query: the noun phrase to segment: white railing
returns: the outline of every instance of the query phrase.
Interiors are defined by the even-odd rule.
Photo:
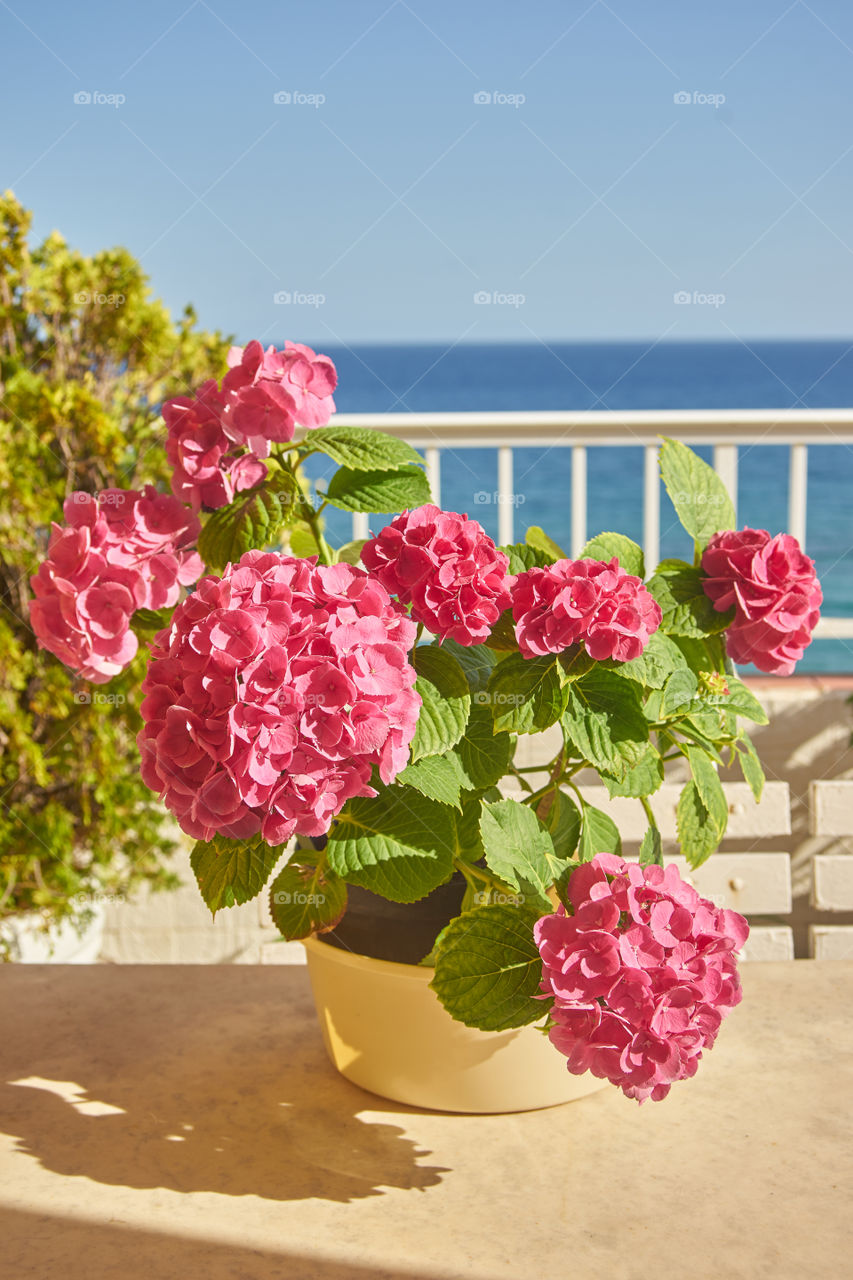
[[[513,447],[567,448],[571,450],[571,552],[576,555],[587,541],[587,448],[595,446],[640,446],[644,448],[644,478],[643,543],[647,564],[659,562],[661,488],[658,469],[658,449],[663,435],[694,445],[712,446],[714,466],[736,502],[739,447],[761,445],[789,446],[788,530],[806,547],[808,452],[810,446],[853,444],[853,410],[796,410],[673,410],[340,414],[334,419],[335,425],[372,426],[406,440],[424,453],[434,500],[440,504],[442,451],[472,448],[496,448],[498,455],[498,533],[501,544],[514,541]],[[853,618],[822,617],[816,634],[823,638],[853,638]],[[368,516],[353,516],[353,538],[362,538],[368,535]]]

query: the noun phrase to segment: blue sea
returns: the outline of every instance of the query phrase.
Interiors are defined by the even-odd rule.
[[[376,414],[406,411],[735,408],[845,408],[853,405],[853,341],[730,343],[638,343],[439,345],[383,345],[323,348],[336,362],[340,379],[336,400],[338,411]],[[840,616],[853,614],[853,447],[818,446],[809,450],[807,551],[815,560],[824,591],[824,613]],[[540,523],[559,544],[569,547],[570,450],[526,448],[522,437],[515,452],[516,540],[522,540],[526,526]],[[629,446],[588,449],[588,535],[614,527],[641,542],[642,526],[642,449]],[[788,448],[760,445],[740,450],[738,523],[780,532],[787,524]],[[444,453],[442,469],[442,505],[475,516],[493,537],[497,535],[497,507],[474,497],[497,490],[497,454],[493,448]],[[797,670],[803,672],[853,672],[853,642],[814,640]],[[689,544],[664,494],[661,513],[661,556],[692,556]],[[334,542],[350,538],[349,516],[329,511],[328,527]],[[318,461],[311,467],[312,478],[328,475],[335,466]]]

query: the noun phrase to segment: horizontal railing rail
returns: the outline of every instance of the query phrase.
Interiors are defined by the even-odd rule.
[[[661,437],[672,437],[690,445],[713,446],[713,463],[736,505],[739,448],[760,445],[780,445],[789,447],[788,530],[806,547],[808,451],[811,446],[853,445],[853,409],[793,410],[681,410],[482,412],[339,414],[333,420],[337,426],[376,426],[423,451],[434,499],[440,504],[442,454],[446,449],[495,448],[498,456],[497,502],[499,542],[508,544],[514,540],[515,506],[513,499],[514,448],[568,448],[571,452],[571,552],[576,556],[587,541],[587,448],[603,446],[642,447],[644,451],[643,482],[643,544],[647,563],[656,564],[660,557],[660,490],[658,455]],[[853,639],[853,617],[822,617],[816,634],[822,638]],[[364,538],[368,532],[368,516],[353,516],[353,538]]]

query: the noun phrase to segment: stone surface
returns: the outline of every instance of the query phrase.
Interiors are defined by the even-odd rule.
[[[0,1274],[19,1280],[185,1279],[226,1280],[513,1280],[536,1276],[647,1280],[648,1276],[689,1275],[692,1280],[801,1280],[845,1274],[849,1266],[849,1189],[853,1172],[853,1037],[848,1011],[853,990],[853,963],[747,965],[744,997],[693,1081],[677,1085],[666,1102],[639,1107],[611,1089],[555,1109],[504,1116],[449,1116],[385,1103],[337,1076],[324,1057],[304,969],[293,967],[6,967],[0,974],[0,1231]]]

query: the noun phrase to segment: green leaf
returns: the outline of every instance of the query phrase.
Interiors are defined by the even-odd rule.
[[[296,516],[301,498],[298,483],[291,473],[277,469],[265,482],[242,495],[228,506],[218,509],[207,518],[198,540],[198,550],[208,567],[220,573],[229,563],[236,563],[247,550],[266,548],[277,540],[284,526]]]
[[[519,654],[511,654],[497,665],[490,680],[487,693],[479,697],[475,694],[475,701],[483,701],[490,706],[496,729],[526,734],[543,731],[558,721],[566,707],[568,696],[568,686],[564,684],[557,659],[551,656],[526,659]]]
[[[448,650],[434,645],[422,645],[415,648],[413,662],[418,675],[415,687],[423,701],[411,750],[411,762],[447,751],[459,741],[465,729],[471,706],[471,697],[465,673],[458,662]]]
[[[303,447],[308,446],[311,452],[320,451],[345,467],[359,471],[390,471],[423,464],[423,460],[411,445],[378,429],[367,427],[350,427],[330,426],[309,431],[303,442]]]
[[[539,552],[551,562],[569,558],[566,552],[544,532],[540,526],[532,526],[527,529],[525,536],[525,544]]]
[[[368,539],[359,539],[345,544],[340,547],[336,554],[336,561],[339,563],[346,563],[352,565],[357,565],[360,563],[361,553]]]
[[[147,640],[151,638],[160,631],[170,626],[174,608],[167,607],[156,611],[144,608],[136,610],[131,617],[130,622],[131,628],[140,639]]]
[[[718,774],[713,762],[700,746],[690,744],[685,747],[685,753],[690,766],[693,779],[702,803],[721,839],[726,829],[728,817],[728,806]]]
[[[500,616],[490,632],[488,644],[490,648],[500,654],[507,652],[518,652],[518,646],[514,630],[514,624],[511,609],[506,609]]]
[[[272,847],[258,835],[244,840],[233,840],[216,834],[210,842],[198,841],[191,852],[190,862],[203,899],[214,915],[220,909],[245,903],[256,897],[267,881],[283,852],[284,845]]]
[[[497,656],[492,649],[483,644],[464,646],[451,639],[445,639],[441,647],[455,658],[464,672],[471,692],[476,693],[485,690],[497,662]]]
[[[628,537],[614,532],[603,532],[590,540],[580,553],[580,559],[589,559],[608,562],[615,556],[618,560],[619,564],[626,572],[642,579],[645,575],[645,566],[642,548]]]
[[[437,948],[435,975],[430,985],[447,1011],[460,1023],[486,1031],[502,1031],[539,1020],[545,1011],[543,1002],[537,999],[542,972],[542,963],[533,935],[533,927],[541,911],[493,903],[458,916],[446,929]]]
[[[719,634],[698,638],[694,638],[678,635],[671,641],[683,655],[684,660],[691,670],[698,675],[703,672],[724,671],[726,659],[724,637]]]
[[[600,852],[610,852],[621,856],[622,849],[619,831],[612,819],[602,811],[586,803],[583,808],[581,836],[578,851],[578,856],[581,862],[588,862]]]
[[[639,849],[639,861],[641,865],[663,865],[661,833],[658,828],[650,825],[644,836]]]
[[[618,797],[630,797],[637,798],[651,795],[662,785],[664,778],[663,766],[659,752],[649,743],[646,751],[637,763],[625,769],[624,773],[617,777],[610,775],[601,770],[601,777],[611,798]]]
[[[398,470],[382,470],[358,471],[342,466],[333,475],[325,495],[326,500],[332,505],[340,509],[351,512],[384,513],[416,508],[430,502],[431,498],[429,487],[423,470],[409,466]]]
[[[665,718],[685,713],[692,705],[696,699],[698,687],[698,681],[696,675],[688,669],[682,668],[673,672],[667,680],[664,686],[661,713]]]
[[[297,940],[334,929],[345,913],[347,904],[347,884],[334,875],[324,866],[302,861],[304,851],[299,851],[273,881],[269,895],[269,904],[274,923],[286,940]]]
[[[306,523],[299,521],[288,528],[287,539],[291,555],[305,558],[319,555],[318,545],[310,528]]]
[[[581,831],[581,814],[573,800],[563,790],[558,790],[545,799],[553,797],[547,813],[543,815],[541,805],[536,812],[550,834],[556,856],[564,862],[572,858],[578,845]]]
[[[744,779],[748,783],[757,803],[760,802],[765,780],[765,775],[759,758],[752,742],[747,735],[743,734],[741,738],[734,744]]]
[[[453,868],[454,829],[451,810],[408,787],[393,786],[384,789],[375,799],[359,798],[349,802],[330,832],[326,849],[328,866],[337,876],[396,902],[414,902],[450,879]]]
[[[666,438],[660,450],[660,465],[662,477],[681,523],[702,550],[715,532],[734,529],[735,514],[732,502],[723,483],[711,467],[683,443]]]
[[[677,832],[682,851],[690,866],[695,869],[703,863],[716,849],[722,838],[722,833],[714,823],[702,800],[695,782],[691,780],[683,788],[677,805]]]
[[[474,865],[485,856],[480,833],[480,819],[483,807],[483,795],[479,794],[463,796],[461,813],[453,813],[454,829],[454,856]]]
[[[617,777],[622,776],[628,766],[638,763],[644,754],[649,738],[648,723],[634,685],[605,670],[595,670],[568,686],[568,703],[560,722],[565,734],[582,758]]]
[[[766,712],[759,701],[743,683],[731,676],[727,677],[729,689],[729,695],[715,694],[704,695],[702,701],[709,706],[718,706],[744,717],[760,725],[768,725],[768,717]]]
[[[651,636],[644,652],[638,658],[622,663],[616,662],[608,663],[608,669],[621,676],[630,679],[647,688],[662,689],[669,675],[685,665],[684,658],[674,641],[658,630]]]
[[[461,789],[468,787],[469,783],[458,756],[452,751],[446,754],[427,756],[404,768],[396,777],[397,782],[414,788],[422,794],[432,799],[459,809]]]
[[[543,827],[532,809],[517,801],[503,800],[483,807],[480,822],[480,830],[487,866],[500,880],[525,896],[526,902],[532,888],[536,897],[536,904],[546,911],[551,907],[546,892],[566,867],[557,858],[550,835]]]
[[[471,710],[467,726],[457,748],[459,757],[472,789],[484,789],[497,783],[506,774],[511,760],[513,743],[509,733],[496,731],[489,708],[475,704]]]
[[[545,568],[549,567],[553,560],[552,554],[527,543],[517,543],[498,547],[509,557],[509,564],[508,573],[513,574],[521,574],[534,567]]]
[[[563,681],[570,682],[578,679],[595,669],[604,670],[603,665],[592,659],[581,644],[575,644],[558,655],[558,660]]]
[[[646,587],[662,608],[661,630],[667,635],[701,638],[726,630],[734,615],[734,610],[722,613],[717,612],[703,590],[703,576],[701,571],[683,561],[669,560],[661,563]]]

